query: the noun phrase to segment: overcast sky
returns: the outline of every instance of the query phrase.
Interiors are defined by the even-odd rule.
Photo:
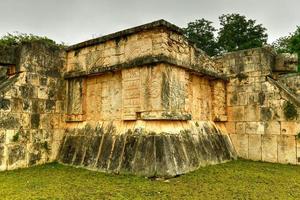
[[[42,36],[46,36],[58,42],[62,41],[69,45],[114,32],[160,19],[164,19],[180,27],[184,27],[187,23],[196,19],[204,18],[208,20],[213,21],[215,26],[219,27],[218,16],[229,13],[239,13],[257,21],[265,26],[268,30],[269,42],[271,42],[294,31],[300,24],[300,0],[193,0],[109,0],[0,0],[0,37],[8,32],[12,32],[16,31],[24,33],[31,33]]]

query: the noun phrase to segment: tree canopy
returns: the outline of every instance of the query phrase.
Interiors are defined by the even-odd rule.
[[[227,52],[245,49],[259,47],[263,46],[267,41],[267,35],[266,30],[268,30],[261,25],[263,24],[256,24],[256,20],[248,19],[244,16],[239,14],[227,14],[219,17],[220,25],[221,26],[216,35],[217,29],[212,26],[212,22],[204,19],[197,20],[193,22],[188,23],[187,28],[184,29],[186,35],[191,41],[195,42],[197,46],[208,53],[208,55],[218,55],[216,54]]]
[[[14,33],[8,33],[0,38],[0,45],[1,47],[10,46],[17,46],[23,43],[34,42],[41,42],[53,47],[64,47],[64,44],[59,44],[52,40],[46,37],[37,36],[32,34],[28,34],[16,32]]]
[[[195,43],[197,47],[205,51],[209,56],[216,55],[218,52],[218,48],[217,43],[214,36],[214,32],[217,30],[212,26],[212,22],[203,18],[199,20],[195,20],[194,22],[189,22],[187,28],[184,28],[185,34],[191,41]]]
[[[299,62],[298,69],[299,73],[300,71],[300,26],[298,26],[295,32],[294,32],[287,36],[282,37],[277,40],[273,43],[273,47],[275,48],[277,52],[282,53],[297,53],[298,55],[298,64]]]
[[[256,21],[251,19],[247,20],[246,17],[238,14],[226,14],[228,15],[223,15],[219,17],[221,27],[218,34],[218,43],[221,49],[226,52],[247,49],[251,48],[260,47],[267,43],[267,38],[266,29],[260,24],[256,24]]]

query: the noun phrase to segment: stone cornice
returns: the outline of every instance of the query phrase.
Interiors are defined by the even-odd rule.
[[[215,71],[207,69],[199,65],[193,65],[185,63],[180,62],[174,59],[168,57],[166,56],[160,55],[158,56],[148,56],[137,58],[128,62],[113,65],[104,67],[102,66],[98,66],[94,67],[87,71],[71,71],[64,74],[64,78],[67,79],[79,77],[90,76],[101,74],[109,72],[113,72],[118,71],[122,69],[126,69],[136,67],[148,65],[152,65],[154,66],[160,63],[164,63],[177,66],[178,67],[185,69],[193,73],[200,75],[209,77],[213,79],[219,79],[223,80],[228,81],[229,79],[225,74]]]

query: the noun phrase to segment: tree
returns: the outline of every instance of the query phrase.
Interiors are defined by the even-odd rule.
[[[248,19],[244,16],[237,14],[227,14],[219,17],[221,27],[218,33],[218,43],[222,51],[223,52],[227,52],[246,49],[260,47],[267,43],[267,39],[266,28],[263,27],[262,24],[256,24],[256,20]]]
[[[218,52],[218,48],[217,43],[214,36],[214,32],[217,30],[212,26],[212,22],[202,18],[203,19],[197,20],[193,22],[188,23],[187,28],[183,28],[186,37],[190,40],[196,44],[197,48],[204,50],[208,55],[212,56],[217,54]]]
[[[281,37],[274,42],[273,41],[272,46],[276,51],[278,53],[288,53],[291,51],[288,48],[288,44],[291,37],[292,36],[283,36],[285,37]]]
[[[10,33],[8,33],[0,38],[0,47],[13,46],[17,46],[23,43],[34,42],[41,42],[49,46],[51,46],[61,48],[65,47],[66,46],[62,43],[63,44],[58,44],[54,41],[46,37],[37,36],[32,34],[28,34],[16,32],[12,34]]]
[[[287,36],[282,37],[277,40],[272,44],[278,53],[297,53],[298,55],[298,70],[300,73],[300,26],[298,26],[295,32]]]

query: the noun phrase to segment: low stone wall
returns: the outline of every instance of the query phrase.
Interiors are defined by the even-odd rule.
[[[272,81],[267,78],[272,76],[272,71],[276,55],[267,49],[259,48],[229,53],[223,56],[220,68],[231,77],[227,87],[227,110],[228,120],[226,126],[238,155],[242,158],[272,162],[299,164],[300,146],[297,136],[300,131],[300,127],[299,116],[300,110],[293,98],[290,96],[276,84],[276,80]],[[289,116],[292,112],[294,116]]]
[[[236,155],[228,135],[223,133],[211,122],[181,122],[186,124],[185,129],[180,122],[171,122],[159,125],[159,122],[145,122],[139,121],[135,124],[133,129],[128,129],[121,132],[120,126],[118,130],[114,124],[100,125],[94,128],[88,125],[80,129],[69,129],[59,155],[59,161],[63,163],[106,172],[126,174],[127,173],[150,177],[170,177],[189,172],[206,165],[225,162],[234,159]],[[159,131],[163,131],[162,125],[166,128],[165,132],[154,132],[155,127]],[[137,125],[141,122],[146,124],[142,126]],[[126,127],[126,125],[121,126]]]
[[[0,67],[2,77],[0,81],[0,170],[7,170],[31,166],[37,164],[54,161],[61,141],[64,133],[63,115],[65,90],[64,81],[62,77],[62,73],[64,61],[64,54],[58,49],[53,48],[41,43],[28,43],[17,48],[18,52],[14,55],[14,59],[6,60],[12,62],[7,66]],[[11,54],[11,50],[7,52],[2,52],[2,58],[5,53]],[[7,70],[12,70],[8,74]]]

